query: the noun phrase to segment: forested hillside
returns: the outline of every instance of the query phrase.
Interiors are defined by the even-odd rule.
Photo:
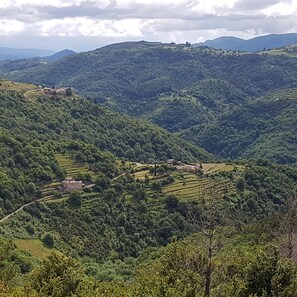
[[[111,45],[89,52],[77,54],[53,63],[41,63],[36,60],[25,60],[1,63],[0,68],[3,74],[17,80],[52,86],[71,86],[90,99],[111,109],[147,119],[172,132],[177,132],[188,140],[200,145],[221,157],[229,158],[265,157],[284,163],[296,161],[295,151],[296,145],[294,139],[289,141],[288,134],[294,134],[294,125],[286,126],[284,122],[288,114],[282,110],[294,108],[294,102],[285,102],[261,103],[260,97],[272,95],[277,91],[292,93],[297,84],[296,80],[297,74],[296,46],[256,53],[242,53],[199,47],[192,47],[188,44],[183,45],[140,42],[136,43],[124,43]],[[284,142],[285,157],[280,156]],[[296,115],[292,114],[293,122]],[[233,125],[235,129],[228,129]],[[273,121],[274,127],[270,127]]]
[[[273,92],[254,102],[227,112],[210,123],[192,127],[181,133],[185,139],[188,139],[203,147],[209,151],[222,157],[234,159],[242,158],[246,159],[253,158],[268,158],[283,163],[297,163],[296,149],[297,143],[296,133],[297,123],[297,93],[296,89],[285,89],[285,90]]]
[[[91,296],[169,296],[207,296],[238,297],[246,296],[295,297],[297,270],[294,260],[297,252],[293,243],[295,239],[297,166],[278,165],[263,159],[250,161],[220,162],[209,153],[148,122],[111,111],[75,94],[72,89],[55,89],[1,80],[0,90],[0,185],[1,229],[0,252],[0,295],[5,296]],[[176,91],[159,98],[171,106],[188,102],[202,117],[204,108],[208,104],[205,120],[212,121],[215,129],[219,123],[220,109],[225,109],[229,124],[233,114],[240,113],[229,130],[249,125],[267,133],[280,126],[293,134],[295,124],[292,120],[295,94],[293,89],[275,92],[255,100],[226,81],[210,79],[201,81],[181,91]],[[64,177],[85,184],[77,190],[64,191]],[[250,125],[250,117],[257,119],[258,113],[264,121]],[[229,146],[227,150],[213,152],[227,157],[232,150]],[[195,96],[203,98],[205,106],[198,102]],[[225,94],[225,99],[220,101],[220,94]],[[263,126],[271,117],[270,125]],[[213,135],[207,132],[204,139]],[[288,158],[285,153],[277,156]],[[213,97],[207,92],[211,88]],[[284,162],[293,162],[287,158]]]
[[[63,86],[69,85],[74,87],[84,95],[100,102],[105,102],[109,100],[120,108],[127,108],[132,103],[139,103],[146,100],[151,100],[161,93],[183,88],[196,83],[201,80],[212,78],[225,80],[248,95],[255,96],[261,95],[269,90],[296,85],[296,61],[295,57],[267,54],[241,54],[234,52],[204,48],[195,48],[185,45],[140,42],[136,43],[124,43],[111,45],[92,51],[83,53],[65,58],[55,63],[49,63],[38,66],[28,63],[23,71],[19,71],[13,62],[4,64],[1,68],[3,73],[8,73],[13,70],[10,75],[16,80],[37,83],[41,84]]]
[[[190,199],[163,194],[165,190],[173,185],[182,176],[171,167],[163,165],[159,167],[157,180],[149,173],[143,180],[135,179],[131,173],[116,180],[103,183],[102,179],[95,183],[101,187],[80,195],[80,203],[73,204],[71,197],[64,196],[31,205],[2,225],[2,235],[11,238],[14,242],[0,241],[2,265],[0,272],[1,289],[8,296],[27,296],[50,296],[58,289],[60,296],[147,296],[153,297],[165,292],[165,296],[204,296],[207,269],[211,270],[210,297],[220,292],[220,296],[262,296],[268,292],[266,296],[295,296],[297,271],[293,260],[296,253],[295,247],[291,245],[296,233],[292,231],[295,225],[294,190],[297,179],[296,168],[260,162],[236,166],[230,171],[226,168],[210,174],[210,178],[214,183],[210,189],[201,196],[194,196]],[[235,192],[218,195],[217,188],[219,183],[234,180]],[[203,183],[209,179],[193,174],[191,178]],[[34,255],[30,257],[16,249],[16,246]],[[53,248],[64,252],[68,257],[56,252]],[[213,251],[210,255],[209,248]]]
[[[66,151],[80,151],[80,160],[89,160],[100,168],[99,171],[113,175],[117,172],[115,162],[116,158],[120,158],[133,161],[147,161],[164,160],[172,158],[185,161],[202,160],[209,160],[213,157],[207,152],[192,145],[147,122],[131,118],[125,115],[112,112],[92,103],[85,99],[72,96],[62,96],[46,95],[35,86],[2,81],[0,88],[0,137],[1,149],[0,170],[1,181],[0,196],[2,200],[2,213],[8,213],[27,202],[33,200],[36,194],[36,184],[52,181],[56,178],[61,179],[64,175],[55,158],[55,153]]]

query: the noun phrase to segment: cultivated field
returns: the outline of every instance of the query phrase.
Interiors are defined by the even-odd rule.
[[[73,177],[79,173],[84,174],[91,174],[91,177],[94,173],[94,172],[90,170],[87,164],[86,163],[82,163],[76,162],[71,157],[71,155],[67,154],[57,154],[56,157],[56,159],[59,165],[62,169],[66,171],[67,176]]]
[[[176,178],[176,181],[174,183],[164,187],[162,192],[167,195],[171,194],[176,196],[183,200],[196,200],[207,199],[215,195],[221,196],[228,195],[235,193],[235,186],[231,180],[225,178],[219,177],[207,177],[201,178],[191,173],[183,173],[181,178]]]

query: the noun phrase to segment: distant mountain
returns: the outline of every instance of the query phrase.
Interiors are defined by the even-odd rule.
[[[38,49],[18,49],[12,48],[0,47],[0,60],[10,60],[23,59],[35,57],[41,57],[53,55],[55,52],[50,50]]]
[[[264,36],[261,36],[246,40],[234,37],[229,36],[225,36],[217,38],[212,40],[208,40],[202,43],[194,44],[194,46],[207,46],[212,47],[218,49],[231,50],[248,51],[252,52],[261,51],[264,49],[280,48],[281,47],[297,44],[297,33],[292,33],[288,34],[272,34]]]
[[[51,62],[56,61],[68,56],[76,54],[77,53],[73,51],[68,49],[67,49],[60,51],[50,56],[42,58],[45,60]]]

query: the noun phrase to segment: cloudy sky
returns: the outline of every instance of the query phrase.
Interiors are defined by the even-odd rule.
[[[284,33],[297,32],[297,0],[285,0],[281,1],[273,0],[51,0],[47,1],[37,0],[0,0],[0,46],[23,48],[43,48],[57,50],[68,48],[78,51],[89,50],[111,43],[132,40],[141,40],[171,42],[183,42],[188,41],[194,43],[225,35],[231,35],[246,38],[272,33]]]

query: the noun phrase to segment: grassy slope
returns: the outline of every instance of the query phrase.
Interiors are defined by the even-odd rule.
[[[34,239],[23,239],[15,238],[14,237],[13,242],[19,250],[22,250],[28,252],[34,257],[35,257],[39,259],[43,259],[50,254],[52,250],[45,247],[40,240]]]

